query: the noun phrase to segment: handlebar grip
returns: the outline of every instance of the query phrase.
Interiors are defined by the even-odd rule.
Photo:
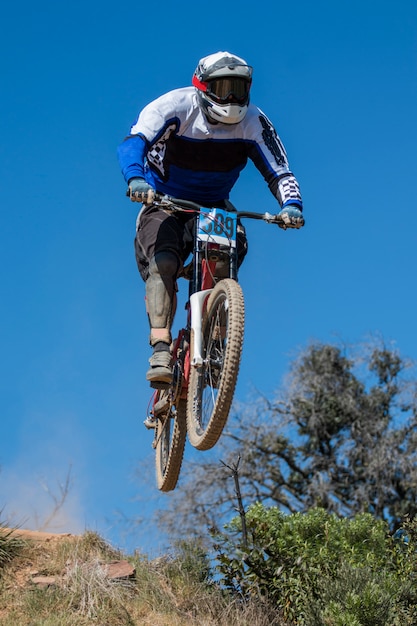
[[[153,200],[162,198],[161,194],[157,194],[153,189],[150,189],[146,192],[141,193],[135,192],[135,196],[133,199],[130,188],[128,187],[126,191],[126,196],[130,198],[131,200],[140,202],[144,204],[151,204],[155,201]]]

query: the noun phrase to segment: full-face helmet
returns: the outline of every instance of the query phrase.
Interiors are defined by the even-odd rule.
[[[219,52],[205,57],[200,60],[193,76],[192,82],[196,89],[200,105],[205,113],[212,121],[228,124],[235,124],[243,120],[247,112],[253,69],[241,58],[227,52]]]

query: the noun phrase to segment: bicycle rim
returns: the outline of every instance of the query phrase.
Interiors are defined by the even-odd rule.
[[[244,319],[244,304],[242,291],[238,283],[231,279],[224,279],[216,285],[209,297],[202,325],[203,346],[202,350],[203,362],[201,366],[191,368],[187,406],[187,429],[190,443],[199,450],[207,450],[213,447],[220,437],[227,420],[232,402],[237,380],[243,343]]]
[[[179,476],[183,458],[186,438],[186,400],[179,400],[176,406],[169,401],[169,390],[161,391],[160,398],[162,401],[167,395],[167,409],[158,417],[155,436],[156,436],[156,474],[158,487],[161,491],[167,492],[175,489]]]

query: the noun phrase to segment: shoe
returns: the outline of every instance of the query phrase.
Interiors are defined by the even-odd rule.
[[[149,360],[150,367],[146,375],[146,378],[150,383],[153,388],[165,388],[172,383],[172,376],[171,355],[169,351],[158,351],[153,354]]]

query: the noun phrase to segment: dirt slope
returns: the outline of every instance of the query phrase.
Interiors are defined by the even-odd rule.
[[[5,533],[11,532],[14,537],[24,539],[38,541],[47,541],[63,539],[67,539],[72,537],[76,538],[76,535],[72,535],[71,533],[56,533],[36,531],[25,529],[15,529],[3,528]]]

